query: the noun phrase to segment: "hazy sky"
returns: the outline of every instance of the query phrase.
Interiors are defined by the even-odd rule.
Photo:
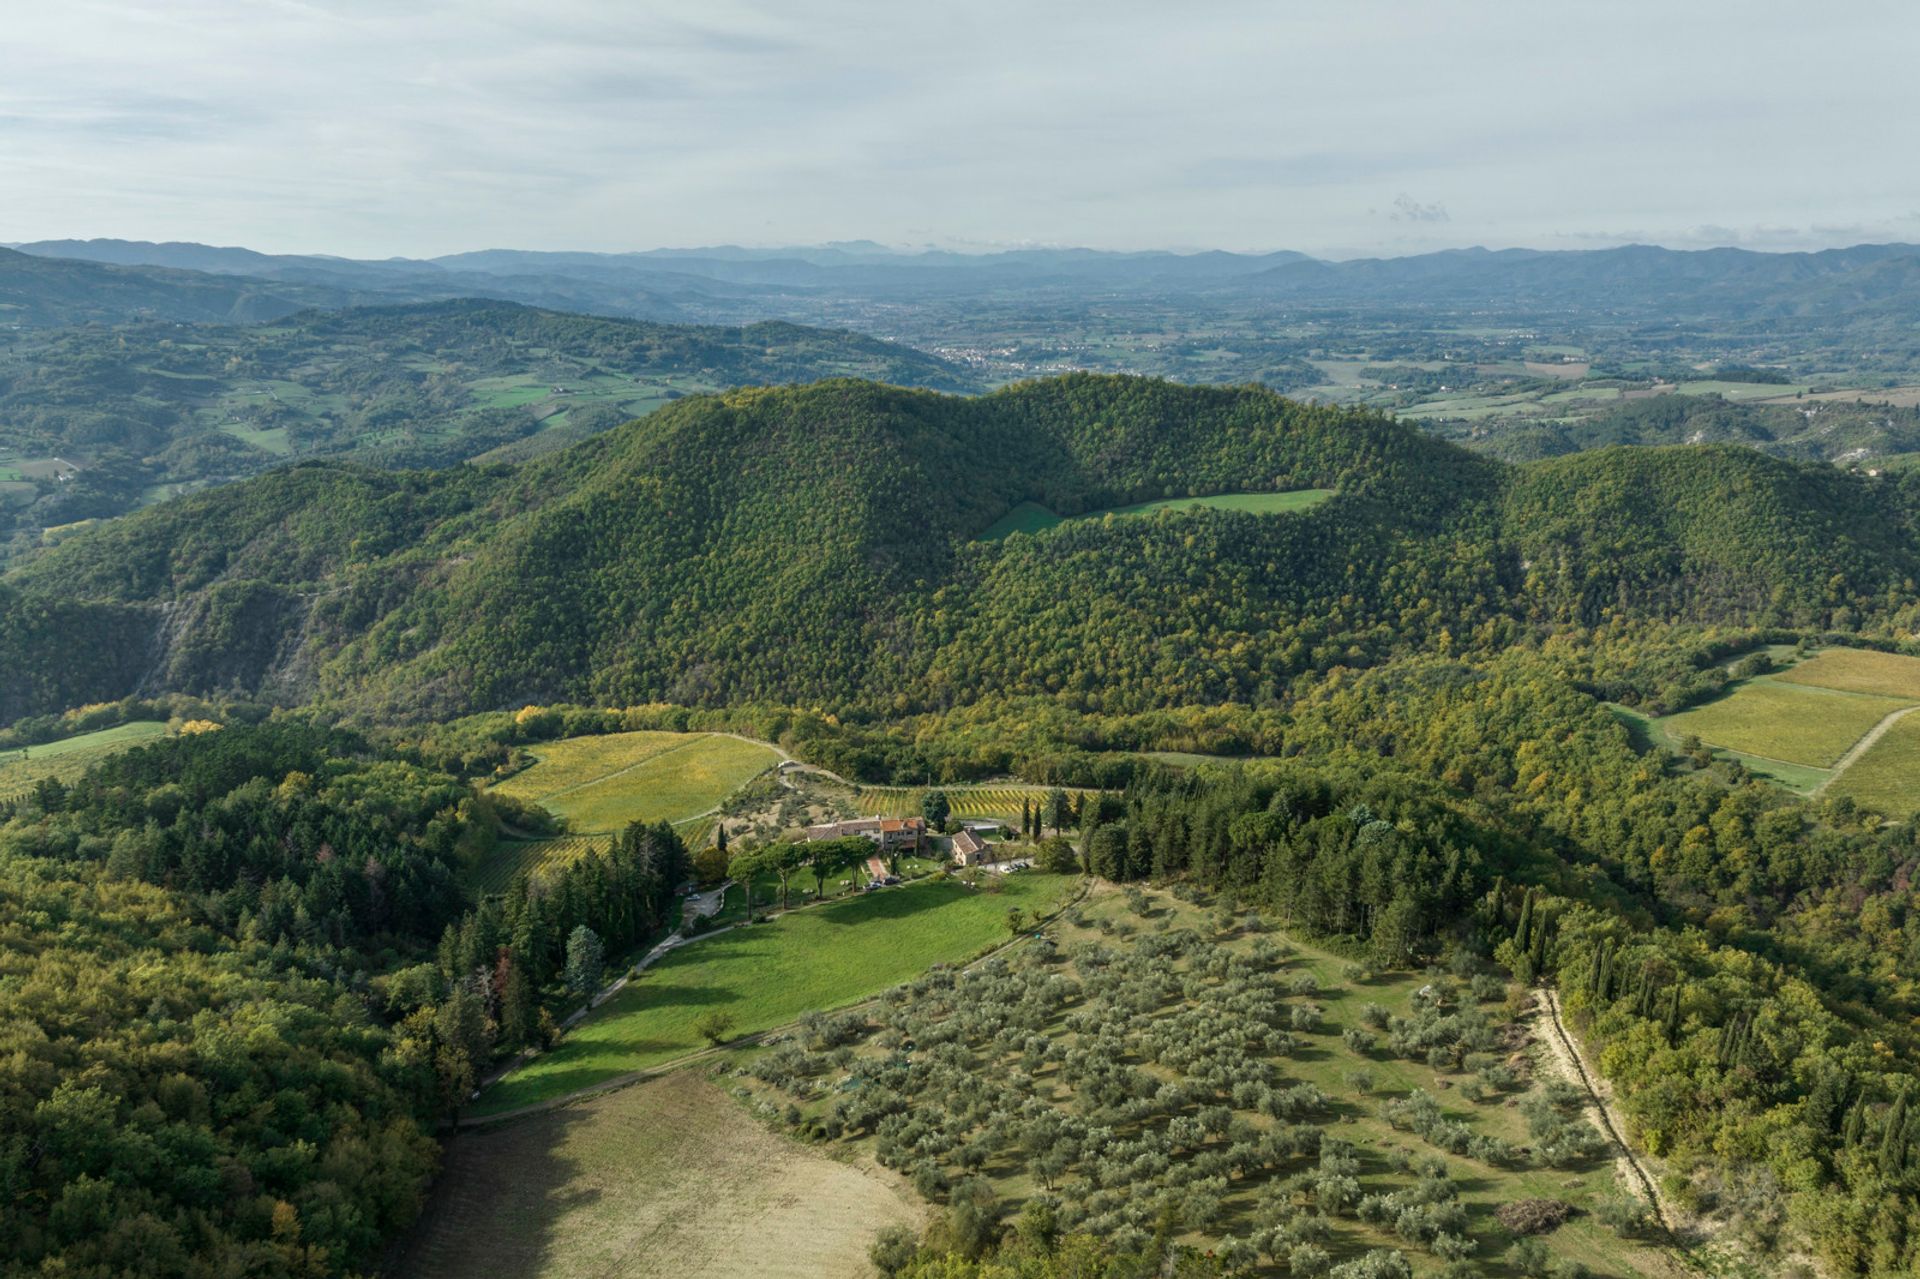
[[[366,0],[9,0],[0,48],[0,241],[102,236],[241,244],[274,251],[425,255],[485,247],[624,249],[731,242],[770,245],[868,237],[892,244],[1291,248],[1346,256],[1467,244],[1585,246],[1629,240],[1783,248],[1920,237],[1920,7],[1907,0],[1659,0],[1265,0],[858,2]]]

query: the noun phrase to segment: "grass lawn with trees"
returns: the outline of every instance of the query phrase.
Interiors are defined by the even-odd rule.
[[[929,880],[785,914],[768,923],[744,926],[706,937],[668,955],[566,1036],[557,1047],[501,1080],[475,1103],[474,1114],[493,1114],[531,1105],[700,1050],[706,1044],[694,1024],[701,1014],[716,1009],[733,1018],[729,1033],[738,1037],[783,1024],[810,1010],[829,1009],[868,998],[939,963],[959,963],[1009,938],[1008,911],[1017,908],[1030,916],[1054,910],[1079,884],[1073,877],[1023,873],[997,880],[998,890],[971,890],[954,880]]]

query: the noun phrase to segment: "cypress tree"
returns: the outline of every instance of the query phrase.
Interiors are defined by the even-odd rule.
[[[1896,1098],[1888,1113],[1883,1132],[1878,1162],[1882,1175],[1891,1175],[1905,1165],[1905,1151],[1901,1144],[1906,1139],[1908,1103],[1907,1093],[1904,1087]]]
[[[1529,886],[1523,897],[1518,922],[1513,936],[1517,947],[1523,951],[1529,950],[1534,907],[1534,889]]]
[[[1857,1098],[1847,1114],[1842,1129],[1842,1139],[1845,1146],[1850,1149],[1857,1149],[1864,1134],[1867,1098],[1864,1089]]]

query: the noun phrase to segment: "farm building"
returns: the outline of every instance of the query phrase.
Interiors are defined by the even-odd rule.
[[[991,845],[970,827],[955,834],[949,842],[953,861],[961,867],[978,866],[994,860],[994,853]]]
[[[809,826],[806,831],[809,842],[859,836],[873,840],[885,852],[906,851],[918,854],[925,849],[927,826],[923,817],[892,818],[868,817],[853,820]]]

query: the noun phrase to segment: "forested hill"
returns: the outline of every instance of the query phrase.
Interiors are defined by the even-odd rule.
[[[0,720],[135,690],[244,691],[412,716],[567,698],[608,704],[773,702],[887,714],[1032,693],[1107,712],[1203,701],[1269,702],[1303,674],[1426,648],[1499,647],[1528,625],[1625,617],[1814,626],[1884,619],[1915,577],[1912,482],[1848,477],[1729,448],[1605,450],[1518,469],[1471,455],[1377,414],[1296,405],[1266,392],[1078,375],[966,399],[849,380],[686,398],[641,421],[529,463],[421,474],[311,463],[161,506],[62,543],[0,583]],[[1040,533],[984,542],[977,535],[1022,500],[1068,516],[1161,497],[1308,488],[1338,490],[1314,510],[1277,516],[1219,509],[1072,521]]]

